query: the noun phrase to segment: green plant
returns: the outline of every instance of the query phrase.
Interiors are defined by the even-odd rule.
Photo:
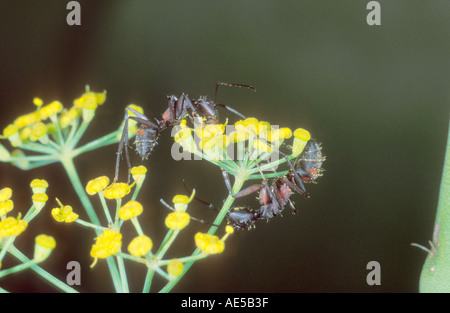
[[[438,206],[433,235],[433,239],[430,243],[430,249],[424,248],[428,253],[426,260],[423,267],[420,279],[420,292],[450,292],[450,125],[447,140],[447,144],[444,163]]]
[[[167,282],[158,292],[169,292],[196,261],[224,251],[226,238],[233,233],[233,226],[224,226],[224,235],[220,238],[215,235],[233,205],[235,198],[231,195],[239,192],[248,180],[262,180],[261,170],[274,169],[266,178],[277,178],[289,173],[287,163],[299,157],[310,138],[309,132],[303,129],[276,128],[268,123],[249,118],[237,122],[232,126],[224,124],[204,124],[203,120],[191,127],[186,124],[190,118],[185,117],[175,129],[174,140],[183,150],[217,166],[221,170],[234,177],[234,183],[228,196],[207,233],[198,232],[193,241],[193,252],[189,255],[176,258],[165,259],[166,253],[182,230],[188,225],[191,218],[186,211],[196,191],[189,196],[177,195],[172,199],[173,207],[166,205],[173,210],[166,219],[167,233],[156,251],[152,252],[154,244],[140,226],[139,217],[145,206],[136,200],[145,181],[147,169],[142,166],[132,168],[133,182],[129,184],[115,181],[111,184],[107,175],[91,179],[84,186],[74,164],[74,159],[84,153],[119,142],[123,131],[124,123],[116,130],[78,147],[79,142],[95,115],[96,109],[106,101],[106,92],[100,93],[91,92],[88,86],[85,93],[74,101],[74,105],[66,110],[58,100],[44,106],[42,99],[34,98],[36,110],[19,117],[4,129],[2,139],[8,139],[13,149],[12,153],[0,144],[0,161],[11,164],[23,170],[49,165],[53,163],[61,163],[90,221],[82,220],[72,206],[57,201],[59,206],[52,209],[51,214],[56,221],[62,223],[77,223],[92,229],[96,237],[91,249],[92,267],[100,260],[105,259],[116,292],[130,292],[125,260],[147,267],[147,273],[141,291],[149,293],[155,273],[159,275]],[[42,185],[39,189],[33,190],[33,205],[23,219],[10,217],[12,190],[7,187],[1,190],[5,195],[0,197],[0,214],[4,228],[0,227],[0,261],[7,252],[23,263],[15,267],[0,269],[0,277],[30,268],[56,287],[65,292],[78,292],[73,288],[58,280],[38,266],[45,258],[41,256],[28,259],[14,244],[14,240],[32,219],[41,212],[48,199],[45,192],[49,186],[45,180],[36,180],[33,185]],[[136,234],[133,238],[124,238],[120,228],[129,221],[133,224]],[[272,155],[285,148],[284,141],[293,137],[292,144],[282,158],[271,159]],[[50,238],[41,236],[37,242],[51,251],[56,246]],[[137,123],[131,120],[128,124],[128,133],[130,138],[137,134]],[[95,210],[90,196],[98,196],[101,210]],[[235,147],[236,157],[230,157],[227,149],[230,145]],[[106,225],[102,225],[97,211],[103,212]],[[129,241],[126,253],[122,241]],[[136,111],[143,112],[142,108],[132,105]],[[225,133],[226,127],[231,127],[231,132]],[[125,204],[123,200],[130,197]]]

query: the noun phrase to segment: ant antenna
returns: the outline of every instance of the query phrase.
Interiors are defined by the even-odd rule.
[[[201,203],[218,212],[219,210],[211,203],[201,199],[195,195],[194,194],[194,199]],[[185,189],[188,194],[192,194],[192,190],[189,189],[187,185],[185,180],[183,178],[182,180],[183,184]]]
[[[201,223],[206,224],[217,227],[219,227],[219,225],[218,225],[204,221],[203,219],[199,219],[191,216],[189,215],[191,219]],[[176,211],[173,207],[168,204],[162,199],[160,199],[160,202],[164,205],[169,209],[174,212],[176,212]]]
[[[256,92],[256,88],[252,86],[248,85],[231,83],[221,82],[217,82],[216,84],[214,101],[217,106],[220,106],[225,108],[231,112],[239,116],[243,119],[247,118],[246,117],[237,111],[230,107],[224,104],[218,104],[217,101],[217,97],[219,85],[220,86],[239,87],[241,88],[242,87],[247,88],[253,91],[254,92]]]

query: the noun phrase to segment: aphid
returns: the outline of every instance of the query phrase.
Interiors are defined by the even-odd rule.
[[[323,171],[322,165],[326,158],[322,153],[322,148],[321,144],[312,139],[306,144],[306,145],[303,151],[297,159],[294,165],[296,171],[300,177],[303,182],[316,182],[317,178],[323,175]]]
[[[128,123],[129,119],[133,120],[139,123],[139,127],[137,131],[135,141],[136,151],[143,159],[147,159],[149,155],[153,150],[157,144],[160,133],[165,127],[157,120],[153,123],[144,115],[130,107],[127,107],[125,111],[124,126],[120,142],[119,143],[116,161],[115,176],[114,182],[118,180],[120,158],[123,150],[125,147],[125,152],[128,168],[128,181],[130,181],[131,167],[129,155],[127,147],[129,138],[128,133]],[[133,113],[135,116],[129,114],[129,112]]]
[[[187,117],[197,117],[207,124],[214,124],[218,123],[218,115],[217,106],[223,107],[237,115],[245,119],[245,116],[230,107],[223,104],[217,104],[215,101],[209,100],[205,97],[201,97],[197,100],[191,100],[188,96],[183,93],[179,98],[173,95],[168,97],[168,107],[160,120],[151,121],[144,115],[129,107],[125,109],[124,127],[118,149],[116,163],[115,177],[114,181],[118,180],[120,158],[124,147],[128,168],[128,183],[130,179],[131,164],[127,148],[128,144],[128,123],[129,119],[133,120],[139,123],[139,127],[135,138],[136,151],[143,159],[147,159],[157,144],[160,134],[164,129],[178,125],[183,120]],[[218,86],[227,86],[244,87],[255,91],[254,87],[247,85],[218,82],[216,85],[215,98],[217,98]],[[135,115],[130,115],[130,112]]]

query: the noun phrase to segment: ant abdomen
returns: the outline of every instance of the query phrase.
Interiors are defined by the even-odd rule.
[[[249,229],[253,227],[257,219],[259,219],[259,212],[250,209],[245,207],[236,207],[229,210],[227,214],[228,223],[232,225],[234,229],[240,230],[241,229]]]

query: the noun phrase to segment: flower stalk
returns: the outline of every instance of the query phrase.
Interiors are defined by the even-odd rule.
[[[420,279],[420,284],[419,288],[420,292],[446,293],[450,292],[450,124],[449,126],[449,133],[447,139],[447,143],[441,184],[436,218],[434,228],[433,239],[431,242],[431,249],[425,249],[429,252],[423,267]]]

